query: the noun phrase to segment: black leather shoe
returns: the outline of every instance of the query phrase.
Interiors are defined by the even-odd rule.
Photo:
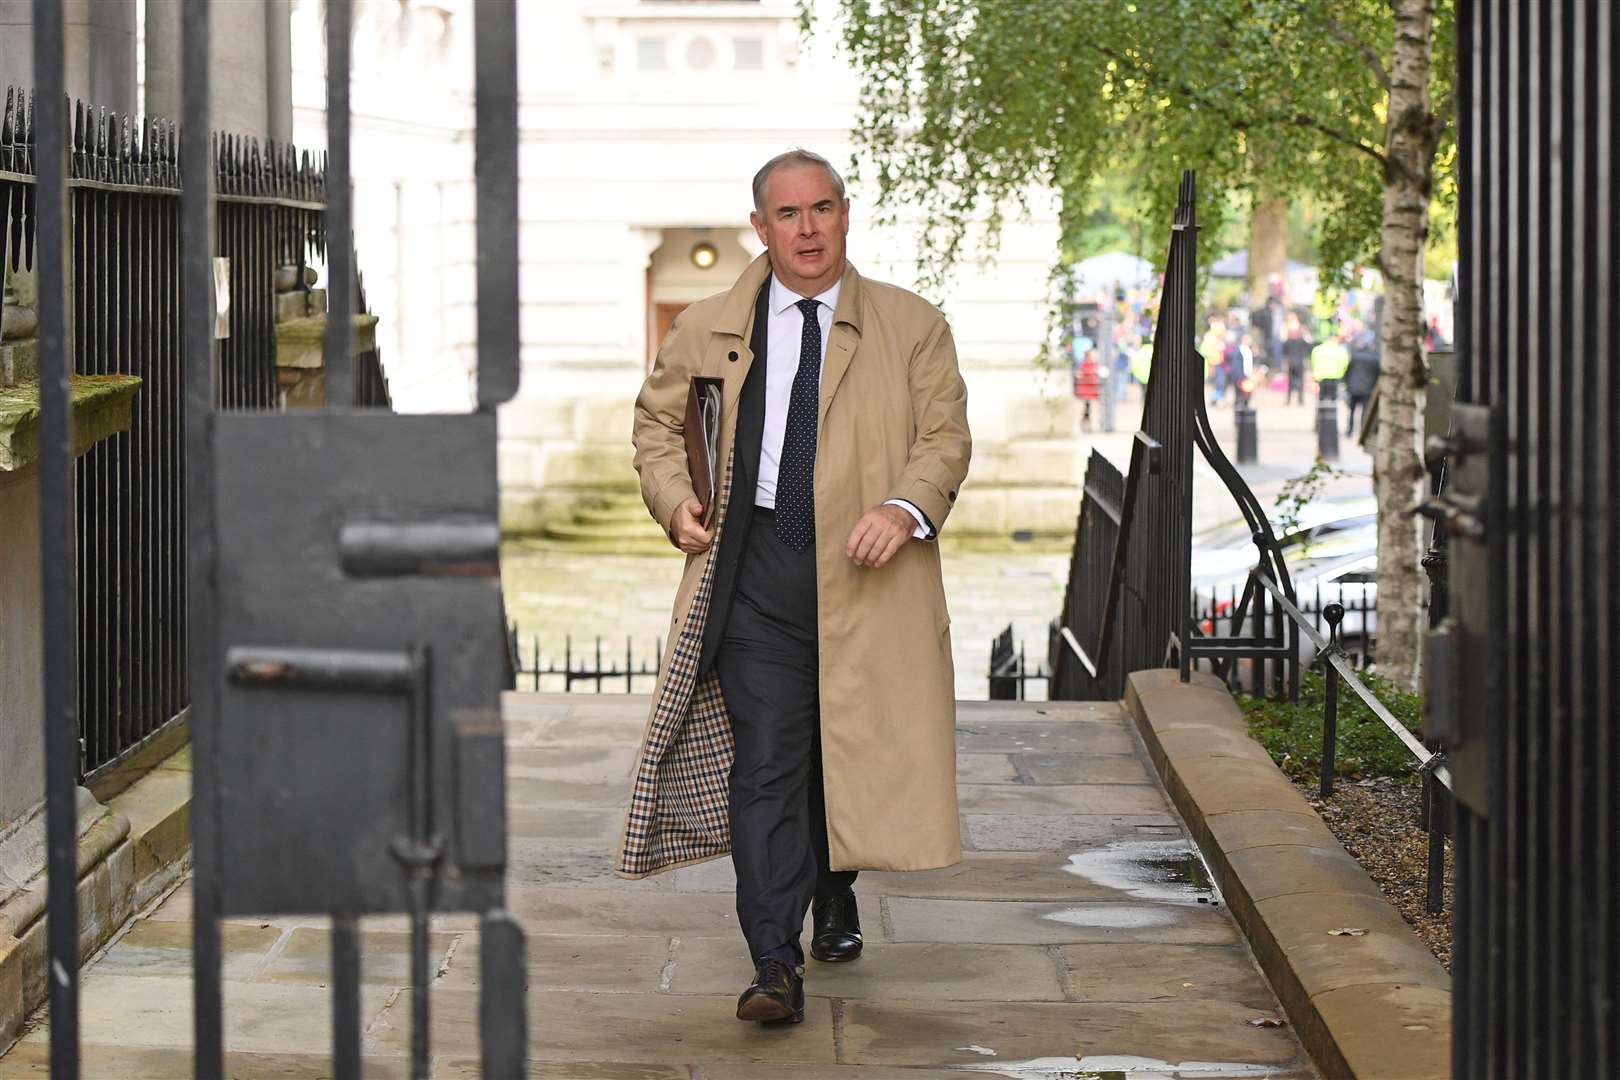
[[[794,967],[775,957],[768,957],[758,962],[753,983],[740,995],[736,1013],[738,1019],[763,1023],[802,1023],[804,1015],[803,969]]]
[[[827,898],[816,898],[812,903],[813,933],[810,951],[813,958],[823,962],[847,962],[859,958],[863,948],[856,898],[852,893],[846,896]]]

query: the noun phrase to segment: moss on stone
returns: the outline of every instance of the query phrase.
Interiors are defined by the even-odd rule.
[[[70,400],[72,405],[74,453],[82,453],[97,442],[130,428],[132,399],[142,384],[141,377],[123,374],[73,375],[70,381]],[[13,471],[31,463],[38,455],[39,384],[36,380],[0,389],[0,470]]]

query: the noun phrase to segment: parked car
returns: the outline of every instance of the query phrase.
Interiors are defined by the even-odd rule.
[[[1320,613],[1327,604],[1340,603],[1346,611],[1340,626],[1340,642],[1362,667],[1369,661],[1376,625],[1376,564],[1377,528],[1375,499],[1367,498],[1319,500],[1304,508],[1291,531],[1281,532],[1278,522],[1273,523],[1299,606],[1325,638],[1330,629]],[[1239,522],[1204,531],[1193,538],[1192,584],[1200,628],[1206,635],[1229,636],[1232,632],[1232,617],[1258,556],[1246,523]],[[1301,634],[1300,657],[1307,661],[1315,654],[1310,638]]]

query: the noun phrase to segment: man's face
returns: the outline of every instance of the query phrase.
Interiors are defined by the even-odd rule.
[[[773,271],[786,287],[804,296],[814,296],[832,286],[842,276],[848,227],[848,200],[839,198],[827,171],[816,164],[784,166],[772,172],[766,183],[764,212],[753,212],[750,219],[761,242],[767,247]]]

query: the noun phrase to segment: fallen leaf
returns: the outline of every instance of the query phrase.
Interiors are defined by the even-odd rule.
[[[1357,937],[1366,936],[1368,932],[1365,928],[1344,927],[1328,931],[1331,936],[1348,936]]]
[[[1286,1021],[1279,1018],[1274,1018],[1262,1017],[1249,1020],[1248,1025],[1260,1028],[1280,1028],[1286,1026]]]

